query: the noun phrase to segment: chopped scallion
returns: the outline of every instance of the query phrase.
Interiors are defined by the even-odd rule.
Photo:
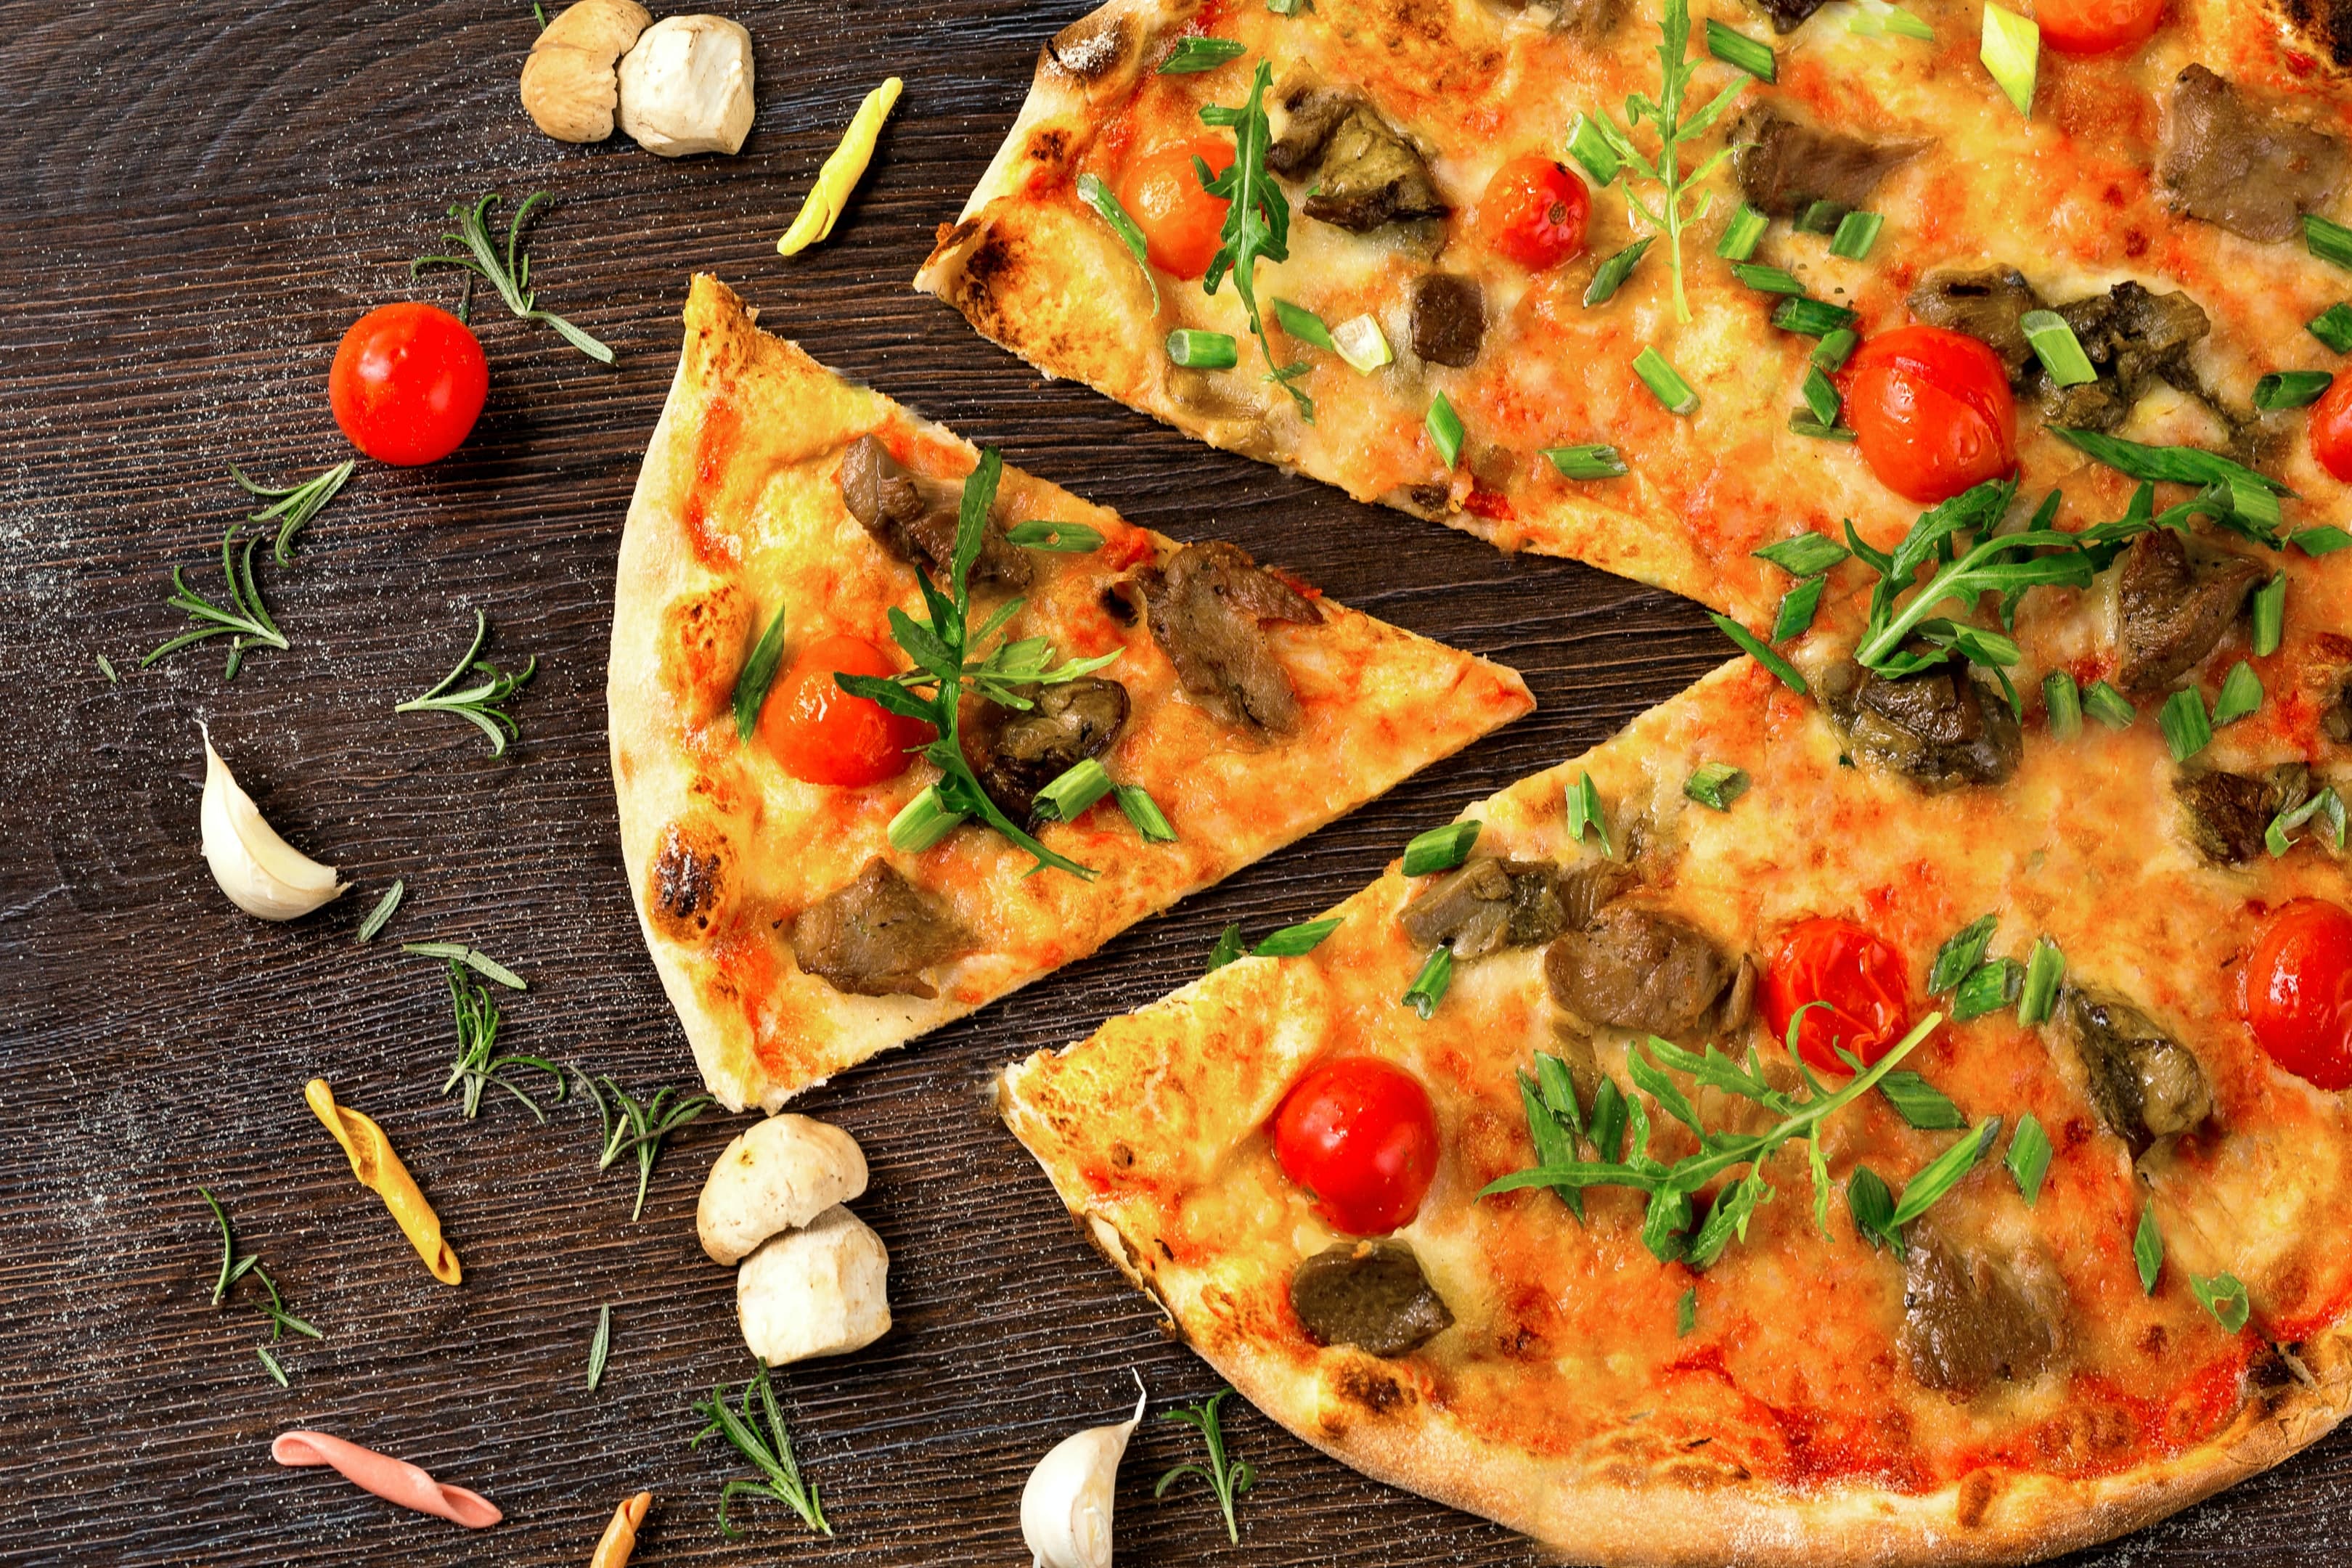
[[[1780,603],[1769,640],[1775,644],[1787,642],[1811,629],[1823,591],[1825,577],[1814,576],[1802,581],[1785,594]]]
[[[1884,1076],[1878,1085],[1879,1091],[1909,1126],[1925,1131],[1956,1131],[1969,1126],[1967,1118],[1954,1102],[1920,1074],[1909,1069],[1897,1069]]]
[[[1801,389],[1804,401],[1816,420],[1826,426],[1835,426],[1841,407],[1841,399],[1837,390],[1820,368],[1809,364]]]
[[[2305,324],[2306,330],[2329,348],[2339,353],[2352,352],[2352,305],[2338,301]]]
[[[2334,378],[2331,374],[2320,371],[2301,370],[2266,374],[2258,381],[2252,397],[2253,407],[2261,411],[2278,411],[2305,407],[2315,402],[2327,390]]]
[[[1699,401],[1696,393],[1654,346],[1645,346],[1633,362],[1635,373],[1669,412],[1680,416],[1686,416],[1696,409]]]
[[[1685,796],[1717,812],[1726,812],[1736,800],[1750,787],[1750,776],[1743,770],[1728,763],[1706,763],[1695,769],[1686,780],[1683,791]]]
[[[1954,991],[1950,1016],[1955,1022],[1967,1021],[2006,1007],[2018,1000],[2021,993],[2022,965],[2013,959],[1997,958],[1979,965]]]
[[[2024,311],[2018,322],[2033,352],[2055,385],[2065,387],[2093,383],[2097,375],[2068,321],[2049,309]]]
[[[1456,868],[1466,859],[1482,829],[1482,823],[1474,818],[1427,830],[1410,840],[1403,857],[1402,874],[1410,878]]]
[[[2264,695],[2263,684],[2249,664],[2242,658],[2230,670],[2215,700],[2210,723],[2218,729],[2260,710]]]
[[[1250,951],[1252,956],[1282,957],[1302,956],[1313,951],[1340,924],[1343,917],[1332,916],[1278,929]]]
[[[1580,115],[1569,137],[1569,152],[1599,185],[1605,187],[1613,181],[1623,160],[1591,116]]]
[[[1177,836],[1164,813],[1146,789],[1141,785],[1122,784],[1115,786],[1118,805],[1147,843],[1168,843],[1176,841]]]
[[[2044,1179],[2053,1151],[2049,1139],[2037,1118],[2030,1110],[2021,1117],[2013,1133],[2005,1163],[2028,1207],[2034,1206]]]
[[[1098,760],[1087,757],[1062,773],[1037,793],[1034,810],[1045,820],[1068,822],[1075,820],[1113,789],[1112,782]]]
[[[2212,740],[2211,725],[2201,693],[2193,687],[2175,692],[2167,700],[2159,713],[2159,723],[2172,756],[2177,763],[2185,763],[2206,748]]]
[[[1710,17],[1705,27],[1706,47],[1709,55],[1766,83],[1777,83],[1776,54],[1769,46],[1738,32]]]
[[[1796,297],[1784,300],[1775,310],[1771,318],[1772,324],[1780,330],[1819,337],[1850,327],[1858,318],[1855,310],[1808,297]]]
[[[1333,349],[1349,366],[1360,374],[1367,374],[1392,362],[1392,353],[1376,318],[1368,312],[1349,319],[1332,330],[1330,335]]]
[[[1847,214],[1841,219],[1830,247],[1832,255],[1847,259],[1857,260],[1865,259],[1884,226],[1883,214],[1857,209]]]
[[[1810,356],[1811,364],[1826,373],[1833,374],[1842,368],[1859,342],[1859,334],[1849,328],[1841,328],[1828,333],[1822,338]]]
[[[2273,858],[2283,857],[2292,847],[2294,833],[2315,816],[2325,817],[2332,842],[2339,851],[2347,847],[2347,816],[2344,803],[2333,786],[2326,786],[2299,805],[2274,817],[2265,831],[2265,843]]]
[[[1450,948],[1441,945],[1432,951],[1406,993],[1400,999],[1400,1005],[1412,1006],[1422,1019],[1430,1019],[1450,986],[1453,961]]]
[[[1465,434],[1465,427],[1445,395],[1441,391],[1434,395],[1425,416],[1425,427],[1450,471],[1456,466]]]
[[[1168,59],[1158,68],[1158,74],[1192,74],[1213,69],[1237,58],[1246,51],[1246,46],[1236,40],[1209,37],[1191,36],[1181,38]]]
[[[917,795],[894,817],[887,829],[887,840],[893,847],[909,854],[932,847],[965,820],[962,814],[950,810],[944,805],[936,785],[930,785]]]
[[[2053,1016],[2055,1002],[2066,965],[2062,950],[2046,935],[2038,939],[2029,956],[2019,999],[2019,1016],[2021,1023],[2031,1026],[2046,1022]]]
[[[1336,350],[1331,331],[1317,314],[1289,301],[1276,298],[1271,301],[1275,313],[1284,331],[1291,336],[1318,348]]]
[[[1855,10],[1847,19],[1847,30],[1858,36],[1876,37],[1889,34],[1931,42],[1935,36],[1932,26],[1921,18],[1885,0],[1856,0]]]
[[[1581,445],[1542,448],[1540,452],[1563,477],[1574,479],[1595,479],[1623,477],[1630,471],[1620,451],[1613,445],[1594,443]]]
[[[2192,1293],[2218,1324],[2230,1333],[2235,1334],[2243,1330],[2251,1315],[2250,1297],[2246,1285],[2233,1274],[2225,1272],[2208,1277],[2197,1275],[2192,1271],[2189,1277]]]
[[[1805,293],[1805,285],[1785,269],[1775,266],[1749,263],[1733,263],[1731,269],[1742,283],[1753,289],[1770,294],[1796,296]]]
[[[1980,966],[1998,923],[1998,914],[1987,913],[1954,933],[1942,944],[1931,964],[1927,984],[1930,996],[1956,989]]]
[[[2290,542],[2309,557],[2323,556],[2352,546],[2352,533],[2336,525],[2319,525],[2297,531],[2290,536]]]
[[[1809,694],[1809,688],[1802,675],[1790,664],[1737,621],[1719,614],[1710,614],[1710,619],[1732,640],[1790,689],[1801,694]]]
[[[1851,443],[1857,439],[1856,433],[1850,427],[1824,423],[1815,418],[1810,409],[1801,407],[1791,411],[1787,426],[1792,433],[1808,437]]]
[[[1798,577],[1815,576],[1830,571],[1848,558],[1850,551],[1821,534],[1805,532],[1759,549],[1752,553]]]
[[[2039,29],[2037,23],[1997,5],[1988,4],[1984,9],[1979,55],[1982,63],[2021,115],[2031,116],[2038,68]]]
[[[1801,232],[1832,235],[1852,209],[1831,200],[1815,200],[1809,204],[1796,220],[1796,226]]]
[[[1230,369],[1235,366],[1238,359],[1237,342],[1233,335],[1218,331],[1194,329],[1177,329],[1168,335],[1165,347],[1169,359],[1179,366],[1208,370]]]
[[[1596,785],[1590,772],[1582,772],[1579,784],[1567,787],[1565,798],[1566,827],[1571,844],[1581,845],[1588,828],[1596,834],[1604,855],[1613,856],[1605,812]]]
[[[1769,219],[1767,214],[1744,201],[1730,219],[1717,247],[1717,257],[1735,262],[1744,262],[1750,258],[1769,226]],[[2347,310],[2347,329],[2352,329],[2352,310]]]
[[[2283,642],[2284,603],[2286,583],[2284,572],[2275,574],[2252,595],[2252,652],[2258,657],[2267,657],[2276,652]]]
[[[1997,1138],[2003,1120],[1998,1116],[1988,1118],[1928,1164],[1908,1182],[1887,1223],[1894,1233],[1921,1216],[1934,1203],[1951,1190],[1976,1164]]]
[[[2304,213],[2301,221],[2307,248],[2312,255],[2339,267],[2352,268],[2352,229],[2315,214]]]
[[[1582,304],[1587,308],[1598,306],[1612,298],[1631,274],[1652,243],[1651,238],[1644,237],[1610,256],[1598,267],[1582,297]]]
[[[2053,738],[2063,741],[2073,740],[2080,734],[2083,723],[2083,707],[2079,686],[2071,672],[2061,670],[2046,675],[2042,684],[2046,711]]]
[[[2083,705],[2085,711],[2114,728],[2126,728],[2133,723],[2137,712],[2135,705],[2109,681],[2103,679],[2095,682],[2084,695]]]

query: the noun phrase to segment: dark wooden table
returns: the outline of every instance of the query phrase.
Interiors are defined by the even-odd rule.
[[[1065,1433],[1122,1411],[1138,1368],[1160,1405],[1216,1384],[1076,1237],[1045,1181],[985,1106],[987,1074],[1190,978],[1221,925],[1302,919],[1373,877],[1411,831],[1606,735],[1727,652],[1693,606],[1565,563],[1518,558],[1197,446],[1073,385],[1044,383],[907,282],[1014,115],[1040,42],[1085,4],[969,0],[909,8],[736,1],[758,44],[760,118],[741,157],[665,162],[626,143],[560,147],[520,112],[515,77],[536,28],[526,0],[5,1],[0,7],[0,560],[7,739],[0,747],[0,1467],[12,1503],[0,1561],[56,1563],[579,1563],[621,1494],[654,1490],[641,1563],[1018,1563],[1017,1496],[1030,1464]],[[696,1394],[750,1372],[724,1271],[700,1256],[690,1219],[702,1173],[742,1121],[711,1114],[673,1140],[635,1225],[625,1172],[596,1173],[594,1115],[575,1100],[539,1123],[496,1098],[471,1122],[437,1092],[453,1045],[441,973],[397,940],[467,939],[532,981],[508,1006],[507,1041],[647,1089],[693,1073],[633,921],[613,820],[602,700],[613,560],[638,458],[672,372],[690,269],[716,271],[819,356],[1045,476],[1178,537],[1230,537],[1365,609],[1524,670],[1540,712],[1046,982],[806,1100],[864,1142],[874,1186],[857,1206],[890,1245],[896,1331],[866,1353],[787,1369],[783,1402],[839,1535],[815,1541],[778,1505],[749,1505],[743,1544],[719,1536],[713,1510],[731,1455],[688,1449]],[[454,199],[545,188],[557,198],[533,246],[545,302],[618,349],[608,371],[478,300],[494,386],[465,450],[425,471],[362,467],[264,589],[292,642],[224,684],[217,644],[134,670],[182,622],[163,603],[173,563],[215,593],[219,537],[244,509],[227,463],[278,479],[345,457],[322,395],[333,342],[363,309],[396,298],[455,299],[452,278],[407,279]],[[1181,1427],[1146,1426],[1118,1489],[1122,1563],[1529,1563],[1506,1531],[1361,1480],[1241,1407],[1229,1430],[1263,1475],[1233,1549],[1201,1491],[1151,1499],[1152,1478],[1192,1452]],[[2087,1562],[2342,1563],[2352,1552],[2352,1442],[2339,1441]],[[360,884],[330,912],[278,928],[231,910],[196,856],[201,720],[276,824]],[[302,1104],[311,1074],[379,1118],[434,1198],[467,1267],[461,1290],[431,1283]],[[478,1537],[268,1460],[270,1436],[315,1426],[411,1458],[503,1504],[509,1522]],[[862,92],[893,72],[908,90],[861,197],[824,249],[784,262],[772,247]],[[541,660],[505,760],[455,720],[392,714],[457,657],[478,607],[492,616],[494,658]],[[195,1186],[211,1185],[321,1342],[281,1344],[289,1390],[264,1376],[258,1313],[208,1305],[217,1247]],[[386,938],[355,948],[357,921],[394,876],[411,890]],[[598,1304],[614,1306],[610,1372],[593,1395],[583,1373]]]

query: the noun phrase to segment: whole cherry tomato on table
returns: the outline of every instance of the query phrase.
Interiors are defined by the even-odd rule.
[[[1202,278],[1221,244],[1229,202],[1204,191],[1193,158],[1204,160],[1213,175],[1222,174],[1234,160],[1232,142],[1209,135],[1159,144],[1129,161],[1117,181],[1118,199],[1145,235],[1150,264],[1183,280]]]
[[[1781,936],[1761,986],[1766,1017],[1777,1039],[1786,1040],[1790,1021],[1804,1010],[1798,1036],[1798,1053],[1816,1070],[1849,1075],[1853,1069],[1836,1054],[1842,1048],[1871,1066],[1898,1041],[1909,1026],[1906,967],[1900,952],[1880,937],[1848,921],[1819,916],[1799,922]]]
[[[1440,1147],[1434,1114],[1426,1090],[1411,1074],[1378,1058],[1340,1058],[1313,1069],[1292,1088],[1275,1115],[1272,1129],[1277,1162],[1286,1177],[1316,1196],[1316,1211],[1337,1229],[1359,1236],[1384,1235],[1412,1220],[1436,1171]]]
[[[883,677],[897,675],[899,667],[878,647],[856,637],[837,634],[821,637],[805,646],[771,689],[758,720],[758,733],[789,774],[810,784],[849,786],[867,785],[896,777],[912,764],[912,752],[933,738],[932,727],[842,689],[834,678],[838,673]]]
[[[2139,45],[2152,36],[2161,22],[2168,0],[2036,0],[2032,12],[2042,42],[2060,52],[2072,55],[2095,55]]]
[[[475,424],[487,398],[488,374],[484,352],[470,330],[449,312],[422,302],[399,302],[373,309],[349,328],[340,343],[330,372],[330,403],[338,425],[362,453],[385,463],[409,467],[435,462],[460,447]]]
[[[2308,411],[2308,432],[2314,458],[2336,479],[2352,484],[2352,376],[2339,375]]]
[[[1529,270],[1543,270],[1582,253],[1591,200],[1585,184],[1562,165],[1539,155],[1521,155],[1507,162],[1489,182],[1475,208],[1475,226],[1490,248]]]
[[[2326,1091],[2352,1089],[2352,911],[2323,900],[2304,898],[2282,905],[2262,925],[2242,973],[2241,1010],[2256,1043],[2278,1066]]]
[[[1866,339],[1849,362],[1844,374],[1846,416],[1865,462],[1881,481],[1907,499],[1925,504],[1938,503],[1978,484],[2012,472],[2017,466],[2015,405],[2001,362],[1990,347],[1972,336],[1915,323]]]

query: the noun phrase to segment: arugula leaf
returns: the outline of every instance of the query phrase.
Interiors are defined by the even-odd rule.
[[[1247,100],[1238,108],[1211,104],[1198,111],[1203,123],[1233,130],[1235,137],[1235,157],[1223,172],[1213,176],[1204,161],[1194,157],[1195,171],[1204,191],[1229,202],[1219,248],[1212,258],[1202,281],[1204,293],[1213,296],[1230,273],[1268,367],[1268,377],[1288,393],[1305,420],[1314,422],[1313,400],[1291,383],[1309,368],[1304,361],[1279,366],[1275,360],[1255,290],[1255,267],[1261,258],[1277,263],[1287,259],[1288,201],[1266,167],[1272,135],[1263,100],[1271,81],[1271,64],[1259,60]]]
[[[1891,1245],[1899,1256],[1906,1250],[1902,1237],[1891,1224],[1895,1202],[1888,1185],[1867,1166],[1857,1164],[1850,1174],[1846,1187],[1849,1210],[1858,1234],[1874,1248]]]
[[[2132,1249],[2138,1275],[2146,1294],[2153,1296],[2160,1273],[2165,1249],[2162,1235],[2158,1226],[2151,1200],[2145,1203],[2134,1238]]]
[[[2192,1274],[2189,1277],[2192,1293],[2220,1325],[2231,1333],[2239,1332],[2244,1328],[2250,1315],[2251,1304],[2246,1286],[2235,1275],[2225,1272],[2208,1277]]]
[[[1113,231],[1135,260],[1150,288],[1155,314],[1161,307],[1156,272],[1148,260],[1148,242],[1141,230],[1111,189],[1094,174],[1081,174],[1076,182],[1076,194]]]

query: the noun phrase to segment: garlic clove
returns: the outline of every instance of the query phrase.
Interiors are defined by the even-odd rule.
[[[1117,1471],[1130,1437],[1143,1416],[1147,1396],[1138,1375],[1139,1397],[1133,1416],[1122,1423],[1087,1429],[1066,1437],[1040,1460],[1024,1487],[1020,1511],[1023,1535],[1034,1556],[1033,1568],[1109,1568],[1112,1559],[1112,1518]]]
[[[289,921],[318,909],[345,890],[335,871],[294,849],[269,826],[211,744],[206,731],[204,742],[207,766],[200,809],[202,851],[220,889],[242,910],[268,921]]]

